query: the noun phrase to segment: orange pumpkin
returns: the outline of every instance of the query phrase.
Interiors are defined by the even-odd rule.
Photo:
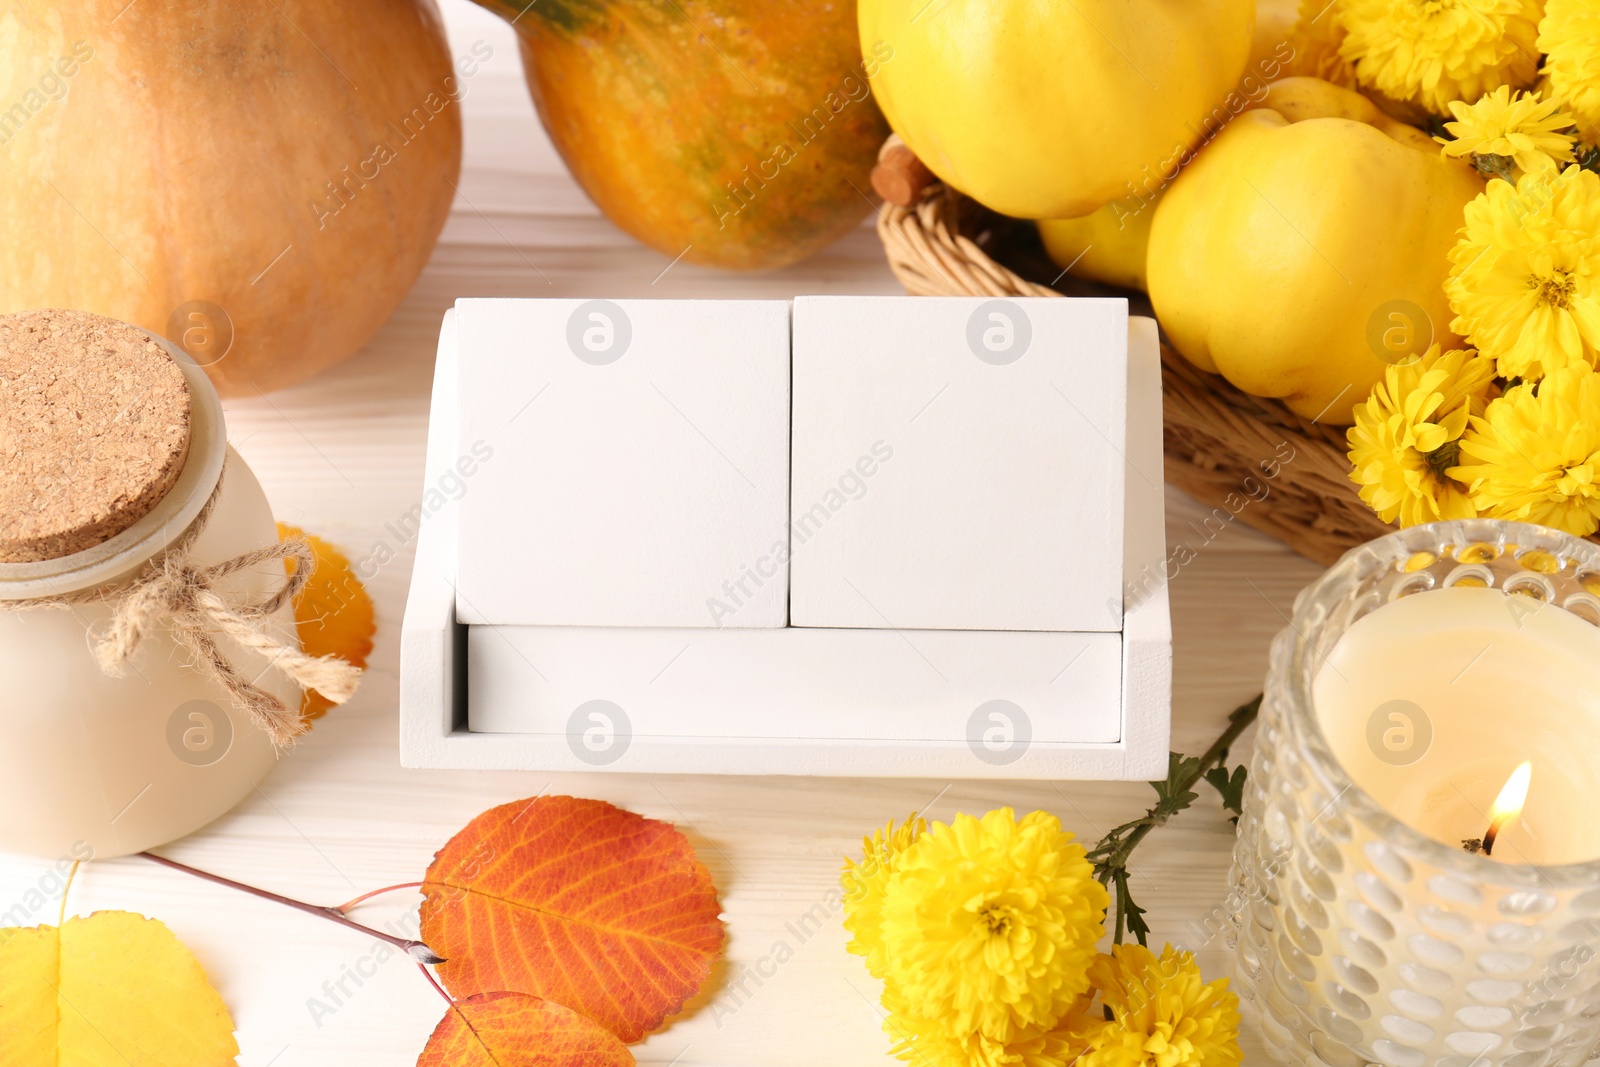
[[[854,0],[539,0],[478,0],[513,21],[519,34],[528,81],[546,130],[582,187],[613,223],[670,258],[734,269],[776,268],[807,257],[854,227],[871,209],[869,175],[888,128],[870,95],[869,77],[886,57],[862,58],[857,41]]]
[[[381,327],[415,282],[445,222],[460,164],[459,83],[433,0],[274,0],[266,4],[184,0],[12,0],[0,16],[0,312],[68,306],[107,315],[170,337],[202,362],[225,396],[274,389],[304,379],[356,351]]]

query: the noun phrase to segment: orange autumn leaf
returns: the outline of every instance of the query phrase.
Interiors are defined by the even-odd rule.
[[[371,651],[376,628],[374,607],[368,592],[354,574],[349,559],[327,542],[292,525],[280,523],[278,527],[280,540],[303,536],[311,546],[315,560],[314,569],[295,605],[296,628],[303,650],[313,656],[333,655],[364,669]],[[333,704],[314,690],[305,694],[301,712],[308,721],[320,718]]]
[[[437,968],[445,987],[459,999],[486,992],[513,991],[542,997],[580,1012],[631,1044],[655,1029],[701,988],[723,946],[724,934],[716,888],[686,837],[672,825],[639,816],[600,801],[560,797],[542,797],[496,807],[475,818],[437,854],[424,879],[422,939],[448,961]]]
[[[479,995],[453,1004],[434,1031],[417,1062],[417,1067],[633,1067],[636,1059],[615,1035],[585,1016],[546,1000],[520,993],[500,992]]]

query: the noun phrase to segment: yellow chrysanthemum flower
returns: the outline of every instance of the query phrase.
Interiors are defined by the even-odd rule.
[[[1542,5],[1538,0],[1340,0],[1339,19],[1347,34],[1340,51],[1354,66],[1359,82],[1397,101],[1418,103],[1432,113],[1443,115],[1452,100],[1474,100],[1503,84],[1525,89],[1537,76],[1538,55],[1535,44]]]
[[[1092,969],[1092,979],[1113,1018],[1095,1025],[1088,1037],[1089,1047],[1081,1059],[1082,1067],[1234,1067],[1243,1059],[1237,1040],[1240,1019],[1237,996],[1229,991],[1227,978],[1205,983],[1191,953],[1175,951],[1169,944],[1159,957],[1141,945],[1117,945],[1110,956],[1100,956]]]
[[[917,1067],[1070,1067],[1087,1048],[1087,1035],[1094,1022],[1086,1015],[1091,997],[1080,997],[1064,1018],[1048,1031],[1030,1030],[1002,1044],[979,1033],[952,1035],[943,1020],[926,1018],[889,981],[882,1002],[888,1014],[882,1027],[892,1040],[891,1054]]]
[[[1474,504],[1482,512],[1493,517],[1538,523],[1584,537],[1600,529],[1600,374],[1584,367],[1553,371],[1536,384],[1522,385],[1490,403],[1482,417],[1475,417],[1459,445],[1464,461],[1449,474],[1470,486]]]
[[[925,829],[925,821],[913,815],[897,829],[892,819],[886,827],[863,839],[863,856],[859,862],[846,858],[840,881],[844,891],[844,927],[854,936],[847,946],[849,952],[866,957],[867,970],[875,977],[883,978],[887,971],[881,932],[881,911],[886,889],[899,857]]]
[[[1286,67],[1286,74],[1317,77],[1352,90],[1358,87],[1354,66],[1340,53],[1346,34],[1338,19],[1338,0],[1300,0],[1297,20],[1289,35],[1289,42],[1295,54]]]
[[[1019,820],[1005,807],[979,818],[959,814],[950,825],[935,823],[896,859],[881,905],[881,932],[889,982],[919,1018],[939,1021],[947,1033],[964,1039],[976,1033],[1004,1046],[1029,1033],[1049,1030],[1089,988],[1088,970],[1103,930],[1108,894],[1095,879],[1084,850],[1051,814],[1036,811]]]
[[[1471,105],[1455,100],[1448,105],[1456,121],[1444,123],[1453,140],[1439,138],[1444,156],[1468,159],[1482,172],[1514,180],[1513,167],[1523,173],[1553,174],[1560,169],[1558,164],[1573,161],[1575,135],[1561,132],[1574,126],[1575,118],[1563,111],[1558,100],[1541,100],[1538,92],[1522,92],[1513,99],[1510,86],[1502,86]]]
[[[1600,176],[1571,165],[1558,176],[1525,174],[1515,185],[1496,179],[1465,208],[1465,227],[1450,255],[1452,266],[1445,290],[1455,314],[1451,329],[1471,341],[1481,352],[1497,361],[1501,377],[1536,378],[1565,366],[1594,365],[1600,345]]]
[[[1347,432],[1353,480],[1360,488],[1360,496],[1384,521],[1409,526],[1427,522],[1474,517],[1477,513],[1465,488],[1444,473],[1458,462],[1457,443],[1467,428],[1469,416],[1481,413],[1495,376],[1495,362],[1470,351],[1456,350],[1442,353],[1436,344],[1420,358],[1388,367],[1366,402],[1355,408],[1355,423]]]
[[[1567,104],[1589,127],[1600,126],[1600,3],[1595,0],[1547,0],[1537,39],[1537,49],[1546,54],[1544,74],[1557,98]]]

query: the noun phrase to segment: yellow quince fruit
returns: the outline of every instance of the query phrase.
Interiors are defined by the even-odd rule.
[[[1077,218],[1039,220],[1038,227],[1047,254],[1065,272],[1076,277],[1142,291],[1146,290],[1146,257],[1151,222],[1168,178],[1157,176],[1157,181],[1142,180],[1134,184],[1133,195],[1113,200],[1091,213]],[[1233,102],[1248,101],[1246,109],[1257,105],[1265,98],[1269,84],[1290,73],[1290,65],[1299,57],[1291,38],[1299,17],[1299,4],[1316,0],[1257,0],[1254,38],[1246,67],[1237,84]]]
[[[1220,374],[1248,394],[1282,399],[1296,413],[1328,423],[1346,424],[1388,366],[1420,355],[1433,342],[1459,347],[1442,287],[1465,205],[1483,190],[1482,180],[1466,165],[1442,158],[1438,145],[1420,131],[1389,117],[1362,95],[1313,78],[1295,77],[1273,83],[1263,107],[1236,118],[1167,189],[1152,222],[1147,264],[1151,301],[1173,346],[1198,368]]]
[[[945,0],[858,0],[858,20],[864,54],[884,57],[872,79],[873,93],[891,126],[940,179],[998,212],[1022,218],[1070,218],[1089,214],[1110,200],[1170,179],[1199,143],[1250,105],[1235,89],[1251,51],[1256,0],[994,0],[982,3]]]
[[[1146,200],[1114,200],[1089,215],[1070,219],[1040,220],[1037,224],[1046,252],[1055,263],[1072,276],[1142,291],[1146,289],[1146,255],[1151,224],[1159,198],[1159,194]]]

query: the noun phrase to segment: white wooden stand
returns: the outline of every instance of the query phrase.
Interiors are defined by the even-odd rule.
[[[816,473],[871,450],[873,375],[915,376],[929,395],[950,378],[945,423],[921,414],[858,500],[840,507],[815,549],[795,546],[770,580],[785,594],[799,581],[805,615],[774,620],[772,591],[744,617],[716,626],[681,591],[706,585],[628,575],[641,589],[637,603],[617,595],[617,574],[594,575],[604,595],[584,598],[582,581],[520,541],[504,515],[540,522],[518,484],[563,486],[565,513],[582,530],[585,485],[631,477],[614,448],[598,469],[566,467],[540,482],[551,442],[586,432],[583,381],[533,429],[508,434],[500,424],[538,383],[541,354],[538,323],[564,321],[582,301],[464,302],[447,315],[439,344],[429,433],[427,485],[461,484],[460,497],[423,521],[402,638],[401,753],[405,766],[720,774],[1149,779],[1165,771],[1170,717],[1171,646],[1163,523],[1160,367],[1155,322],[1057,300],[999,302],[1031,322],[1031,349],[1013,364],[1030,376],[1005,387],[1006,361],[936,352],[939,322],[981,321],[995,302],[884,297],[797,301],[789,471],[780,472],[792,517],[806,510]],[[762,366],[742,367],[724,348],[700,364],[740,369],[703,382],[704,390],[755,399],[699,433],[741,475],[707,497],[734,507],[771,509],[775,396],[768,337],[760,337]],[[933,457],[952,472],[948,529],[903,534],[910,563],[884,549],[883,523],[932,507],[925,493]],[[457,351],[459,316],[507,314],[525,329],[530,372],[502,352]],[[717,546],[660,529],[655,536],[705,575],[761,545],[762,514]],[[998,536],[999,560],[975,564],[985,586],[939,559]],[[1126,377],[1108,387],[1083,368],[1122,372],[1121,345],[1107,342],[1106,322],[1127,322]],[[932,559],[949,574],[950,595],[931,595],[917,583],[916,559]],[[671,406],[721,413],[724,403],[698,404],[694,374],[679,373]],[[692,355],[695,323],[723,319],[714,302],[682,302],[700,306],[677,332]],[[468,569],[490,605],[457,597],[464,545],[473,545]],[[961,469],[961,447],[1012,448],[989,464]],[[649,433],[675,432],[661,412],[619,419],[611,427],[640,422]],[[622,302],[632,320],[673,313],[660,302]],[[563,595],[523,606],[524,582],[559,587]],[[861,396],[831,403],[853,381],[844,356],[860,358]],[[1056,494],[1039,471],[1063,470],[1078,481]],[[494,441],[492,460],[462,464],[477,441]],[[774,313],[733,307],[732,320],[772,323]],[[656,386],[677,357],[651,356]],[[901,352],[868,353],[903,336],[910,361]],[[574,448],[561,462],[586,464],[594,449]],[[1007,388],[1026,400],[994,413]],[[961,478],[992,478],[963,496]],[[1009,419],[1000,435],[983,433],[996,417]],[[498,361],[493,376],[463,362]],[[977,446],[938,436],[973,432]],[[874,590],[851,604],[843,587]],[[1016,498],[1017,518],[994,514]],[[977,493],[986,508],[963,519]],[[507,395],[483,397],[486,381]],[[587,368],[556,366],[555,377]]]

